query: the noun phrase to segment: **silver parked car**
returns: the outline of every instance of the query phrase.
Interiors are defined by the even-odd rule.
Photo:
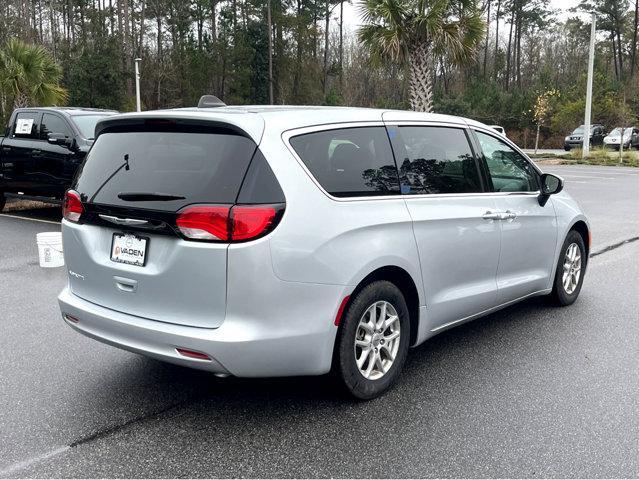
[[[319,375],[334,370],[350,393],[365,400],[379,395],[399,377],[408,349],[447,329],[534,295],[547,295],[560,305],[573,304],[581,289],[590,248],[590,225],[578,205],[564,190],[561,178],[541,172],[515,145],[486,125],[458,117],[402,111],[320,107],[220,107],[123,114],[99,122],[95,143],[65,200],[62,232],[69,282],[58,298],[63,318],[71,328],[107,344],[182,365],[240,377]]]

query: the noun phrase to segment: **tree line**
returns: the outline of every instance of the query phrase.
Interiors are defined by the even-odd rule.
[[[639,0],[584,0],[573,13],[553,11],[548,0],[352,0],[361,16],[362,28],[354,30],[345,24],[345,0],[5,0],[0,6],[0,63],[0,114],[5,120],[15,103],[16,90],[2,73],[3,63],[9,64],[8,46],[13,39],[45,50],[59,68],[57,83],[67,91],[65,100],[69,105],[134,110],[134,60],[141,57],[142,73],[141,82],[142,102],[145,109],[166,108],[195,105],[200,95],[212,92],[228,104],[315,104],[420,109],[467,116],[492,124],[500,124],[522,144],[532,145],[538,125],[542,133],[542,146],[557,145],[565,133],[582,123],[590,25],[583,12],[596,11],[598,19],[593,120],[611,127],[634,122],[639,111],[637,41]],[[543,119],[534,113],[540,98],[546,99]],[[33,98],[34,103],[48,100]]]

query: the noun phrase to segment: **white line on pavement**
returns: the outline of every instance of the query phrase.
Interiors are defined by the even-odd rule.
[[[567,167],[557,168],[556,171],[561,172],[572,172],[588,174],[608,174],[612,175],[633,176],[639,176],[639,173],[631,173],[626,170],[619,170],[620,167],[610,167],[610,169],[590,169],[579,167],[571,167]],[[552,167],[545,170],[554,170]]]
[[[45,460],[67,451],[71,447],[67,446],[63,446],[45,453],[20,462],[15,463],[1,470],[0,471],[0,477],[7,477],[34,464]]]
[[[593,179],[614,180],[618,180],[618,178],[612,177],[591,176],[585,175],[575,175],[571,173],[568,173],[562,177],[567,178],[580,178]]]
[[[15,215],[4,214],[0,214],[0,217],[14,218],[31,221],[60,225],[60,222],[42,219],[39,219],[21,216]]]

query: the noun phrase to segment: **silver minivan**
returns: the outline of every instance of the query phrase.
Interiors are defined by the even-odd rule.
[[[560,305],[573,304],[581,289],[590,247],[590,225],[578,205],[564,190],[561,178],[541,172],[513,143],[486,125],[458,117],[402,111],[325,107],[221,107],[123,114],[107,118],[96,126],[96,141],[65,200],[62,232],[69,283],[58,298],[64,321],[73,329],[107,344],[177,364],[240,377],[319,375],[334,371],[351,394],[365,400],[381,394],[398,378],[408,351],[438,333],[531,296],[546,295]]]

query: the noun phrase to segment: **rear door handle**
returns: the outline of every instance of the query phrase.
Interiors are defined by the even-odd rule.
[[[502,219],[505,220],[513,220],[518,217],[516,213],[509,210],[508,210],[501,215],[503,215]]]
[[[502,218],[502,213],[498,212],[494,212],[489,210],[489,211],[482,215],[482,218],[486,220],[501,220]]]

